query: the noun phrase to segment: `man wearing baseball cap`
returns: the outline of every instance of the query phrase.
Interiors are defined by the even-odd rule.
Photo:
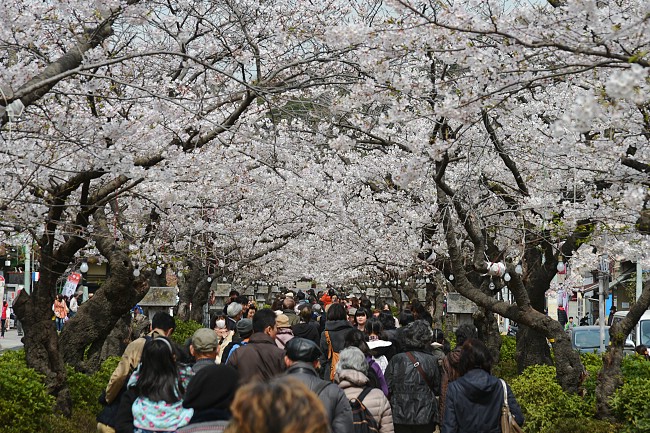
[[[218,341],[216,332],[214,330],[207,328],[201,328],[196,330],[192,337],[190,347],[190,354],[197,360],[192,367],[194,373],[209,365],[215,365],[215,360],[218,354]]]

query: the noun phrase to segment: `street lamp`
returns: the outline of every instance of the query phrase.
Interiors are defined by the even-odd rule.
[[[89,267],[87,261],[88,260],[83,260],[79,268],[80,272],[83,273],[87,273],[89,269]]]

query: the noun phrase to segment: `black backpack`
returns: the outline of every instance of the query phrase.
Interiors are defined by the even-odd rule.
[[[377,422],[362,402],[366,396],[373,388],[366,386],[357,398],[350,399],[350,405],[352,410],[353,424],[355,433],[379,433],[379,426]]]

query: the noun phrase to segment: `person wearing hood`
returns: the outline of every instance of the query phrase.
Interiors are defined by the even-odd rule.
[[[370,387],[368,375],[369,367],[364,354],[358,347],[351,346],[346,348],[340,353],[340,357],[335,377],[335,381],[344,392],[348,400],[357,399],[367,388],[371,388],[361,401],[373,417],[379,426],[379,433],[393,433],[394,429],[391,406],[388,400],[384,394],[380,389]]]
[[[418,320],[402,328],[400,334],[405,352],[397,354],[390,360],[385,372],[385,378],[391,393],[390,400],[394,425],[396,433],[433,433],[439,419],[436,398],[440,392],[440,372],[436,358],[429,352],[433,337],[433,331],[426,321]]]
[[[500,421],[504,397],[503,381],[491,374],[491,369],[493,361],[489,350],[482,341],[475,339],[469,339],[462,345],[460,367],[462,376],[449,384],[446,396],[444,419],[440,433],[472,433],[476,432],[495,433],[501,432]],[[506,384],[508,405],[513,416],[521,427],[524,422],[524,417],[521,409],[510,387]]]
[[[195,374],[186,391],[183,402],[183,408],[193,409],[193,415],[188,425],[179,429],[177,433],[212,432],[222,432],[228,424],[231,417],[229,408],[238,387],[239,376],[237,370],[229,366],[213,364],[205,367]]]

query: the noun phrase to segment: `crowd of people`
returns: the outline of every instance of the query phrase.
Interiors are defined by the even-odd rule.
[[[432,326],[433,318],[422,305],[415,302],[395,318],[387,304],[374,308],[368,299],[344,298],[334,291],[316,294],[312,291],[286,294],[269,308],[258,308],[233,290],[224,311],[212,318],[211,328],[199,328],[185,346],[176,345],[170,338],[176,326],[174,318],[161,311],[151,319],[150,332],[137,338],[128,345],[100,400],[105,408],[98,416],[98,432],[138,433],[161,432],[295,433],[302,432],[353,433],[357,432],[412,433],[500,432],[501,409],[506,396],[511,413],[521,426],[525,420],[511,389],[491,373],[492,361],[490,352],[471,326],[463,325],[456,330],[456,347],[452,350],[442,331]]]
[[[78,301],[80,294],[76,293],[71,296],[67,296],[62,294],[57,295],[52,305],[53,317],[55,321],[56,329],[58,333],[62,332],[65,323],[76,314],[79,306]]]

